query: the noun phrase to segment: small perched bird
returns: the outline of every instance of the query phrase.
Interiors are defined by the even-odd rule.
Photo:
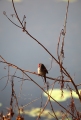
[[[44,65],[45,64],[40,63],[39,62],[38,67],[37,71],[38,69],[38,74],[43,76],[45,80],[45,84],[46,82],[46,72],[48,75],[48,71]]]

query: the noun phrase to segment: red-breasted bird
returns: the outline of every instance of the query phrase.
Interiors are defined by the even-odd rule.
[[[45,84],[46,82],[46,72],[48,75],[48,71],[44,65],[45,64],[39,63],[38,66],[38,70],[37,68],[38,74],[43,76],[45,80]]]

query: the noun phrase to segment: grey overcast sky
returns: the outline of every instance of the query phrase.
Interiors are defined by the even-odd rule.
[[[37,64],[41,62],[45,64],[48,70],[50,67],[50,62],[51,57],[46,53],[42,47],[20,29],[15,26],[3,15],[3,11],[5,11],[9,18],[19,25],[18,21],[15,17],[11,18],[11,14],[15,14],[13,9],[11,0],[0,0],[0,54],[6,61],[14,64],[20,67],[20,68],[32,71],[37,71]],[[57,58],[57,56],[56,52],[58,39],[60,32],[63,27],[66,10],[67,0],[14,0],[15,6],[19,16],[22,21],[22,19],[25,14],[27,23],[26,27],[29,33],[33,36],[39,41]],[[77,84],[81,82],[81,32],[81,0],[70,0],[70,2],[68,14],[67,25],[65,41],[64,49],[65,53],[64,66],[71,75],[73,77],[75,72],[75,79],[74,79]],[[52,69],[49,72],[48,76],[54,77],[58,77],[59,75],[59,70],[58,65],[57,65],[54,60]],[[8,74],[6,73],[1,64],[0,62],[0,75],[1,77]],[[36,76],[29,75],[35,79],[38,83],[43,85],[42,80],[43,79]],[[24,85],[23,83],[23,89],[26,89],[27,85],[26,81]],[[32,82],[30,85],[30,82],[28,87],[30,86],[36,90]],[[2,88],[6,85],[1,82],[3,85],[0,84],[1,88]],[[21,74],[20,72],[19,75]],[[18,82],[17,85],[19,84]]]
[[[45,52],[43,48],[39,45],[32,39],[26,34],[22,32],[22,30],[13,25],[3,14],[3,11],[6,11],[6,14],[17,24],[19,24],[16,18],[14,16],[13,19],[10,15],[14,13],[12,5],[11,0],[1,0],[0,3],[0,55],[2,55],[4,59],[11,63],[15,64],[24,69],[27,69],[33,71],[37,71],[37,64],[40,62],[44,63],[46,66],[48,70],[50,66],[50,56]],[[32,36],[33,36],[39,41],[57,58],[56,50],[57,46],[58,39],[60,32],[63,27],[65,14],[66,10],[67,0],[14,0],[15,2],[15,6],[17,10],[19,16],[22,21],[23,15],[26,15],[27,29]],[[71,74],[72,75],[76,74],[76,79],[79,80],[81,76],[81,69],[80,64],[81,58],[80,54],[81,44],[81,39],[80,41],[81,35],[81,23],[80,25],[81,19],[81,0],[71,0],[70,4],[69,9],[67,24],[67,31],[65,39],[65,47],[64,45],[65,52],[65,56],[64,65]],[[49,77],[51,74],[53,78],[55,74],[57,76],[58,76],[58,72],[54,73],[57,69],[57,65],[54,61],[53,63],[53,67],[51,71],[50,72]]]

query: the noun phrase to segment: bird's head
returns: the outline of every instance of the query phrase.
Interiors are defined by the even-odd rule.
[[[38,68],[42,67],[41,66],[40,62],[38,65]]]

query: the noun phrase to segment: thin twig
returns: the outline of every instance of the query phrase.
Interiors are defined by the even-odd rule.
[[[13,63],[12,65],[11,63],[10,65],[17,69],[23,72],[30,80],[42,90],[44,91],[42,92],[44,92],[49,96],[51,97],[49,98],[52,98],[58,105],[64,109],[75,118],[76,118],[76,117],[72,115],[69,111],[58,102],[51,96],[49,94],[38,84],[30,77],[28,77],[30,76],[26,74],[28,73],[26,73],[20,68],[18,66],[14,67]],[[6,62],[4,59],[5,62],[4,63],[8,64],[10,63]],[[1,56],[0,55],[0,57],[1,57]],[[2,60],[2,62],[3,62],[3,61]]]
[[[36,39],[33,36],[28,33],[28,31],[26,29],[24,30],[27,34],[40,45],[44,50],[47,51],[49,55],[57,62],[57,64],[59,64],[60,67],[60,64],[58,60],[56,60],[56,58],[46,49],[45,46],[42,44]],[[62,68],[62,72],[67,75],[70,79],[73,85],[75,87],[76,92],[78,94],[80,102],[81,101],[81,97],[78,91],[77,86],[75,85],[75,83],[68,72],[66,71],[66,69],[61,65]],[[14,9],[14,11],[20,24],[21,24],[22,27],[25,27],[23,25],[19,18],[16,9],[15,8],[13,0],[12,0],[12,4]],[[69,1],[69,0],[68,0]],[[69,2],[68,2],[69,3]]]

